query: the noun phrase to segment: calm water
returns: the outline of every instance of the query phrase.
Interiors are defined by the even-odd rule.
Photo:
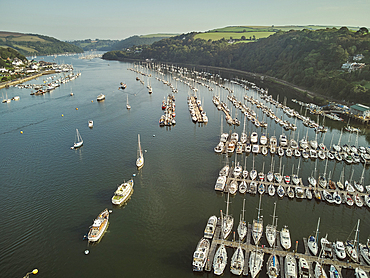
[[[30,96],[31,90],[12,88],[0,90],[10,98],[19,94],[20,101],[0,105],[0,141],[2,146],[0,165],[0,206],[3,232],[0,241],[0,277],[22,277],[28,271],[38,267],[40,277],[178,277],[203,276],[192,272],[192,255],[209,217],[226,209],[225,196],[214,192],[214,185],[219,170],[226,162],[225,157],[215,154],[212,149],[219,142],[221,112],[217,110],[211,101],[212,94],[219,91],[226,100],[226,90],[210,92],[200,85],[198,95],[209,118],[207,126],[193,125],[187,107],[188,87],[179,82],[176,97],[176,127],[160,128],[157,121],[162,114],[161,102],[171,89],[154,78],[156,73],[150,80],[154,93],[149,95],[145,86],[135,80],[137,74],[127,70],[133,64],[96,59],[83,61],[76,56],[55,58],[58,63],[74,64],[75,71],[83,73],[81,77],[62,85],[51,93],[43,96]],[[265,224],[272,222],[273,203],[277,201],[278,228],[288,224],[293,242],[300,239],[299,251],[303,245],[301,240],[316,229],[317,219],[321,216],[320,235],[328,234],[329,240],[346,240],[360,218],[360,238],[364,243],[370,232],[369,209],[330,205],[306,200],[299,201],[263,196],[262,205]],[[83,237],[97,214],[107,207],[112,208],[110,200],[118,184],[134,176],[134,193],[126,206],[113,209],[108,230],[99,244],[89,247]],[[229,211],[236,218],[235,229],[242,209],[242,199],[246,199],[246,220],[250,222],[257,216],[258,196],[237,195],[231,199]],[[337,181],[344,166],[345,178],[349,179],[354,169],[353,179],[359,180],[363,168],[362,164],[350,166],[329,160],[327,169]],[[333,136],[337,144],[342,123],[335,123],[327,118],[326,123],[330,128],[325,137],[317,137],[320,143],[323,139],[328,147]],[[141,135],[142,146],[145,151],[145,166],[138,172],[135,166],[137,145],[137,134]],[[300,174],[305,184],[315,167],[315,161],[301,162]],[[271,156],[255,156],[255,169],[268,171],[271,166]],[[299,159],[294,158],[282,158],[284,173],[296,171]],[[85,141],[83,147],[77,150],[69,150],[74,141],[76,127]],[[280,135],[282,128],[269,119],[267,133]],[[355,144],[355,136],[344,133],[341,142]],[[245,91],[229,83],[239,100]],[[301,137],[306,134],[306,128],[297,120],[298,129]],[[325,162],[317,161],[317,173],[324,172]],[[95,97],[101,93],[106,94],[106,101],[98,103]],[[366,135],[359,135],[359,145],[367,146]],[[128,84],[126,91],[117,90],[120,82]],[[130,111],[125,109],[127,93],[132,107]],[[246,158],[248,169],[252,167],[253,155]],[[274,157],[275,171],[280,167],[279,157]],[[370,183],[369,172],[365,170],[365,185]],[[90,119],[94,120],[94,127],[90,130],[87,124]],[[257,129],[247,123],[247,133]],[[244,165],[245,154],[236,158]],[[269,92],[276,96],[278,89],[269,88]],[[313,139],[316,134],[310,129],[308,138]],[[223,276],[231,277],[228,266]],[[44,79],[40,78],[29,83],[42,83]],[[228,158],[230,165],[236,161],[233,156]],[[243,129],[242,125],[235,129],[240,134]],[[288,105],[293,96],[287,93]],[[90,255],[83,255],[86,249],[90,249]],[[232,129],[224,123],[224,131]],[[266,277],[264,268],[260,277]],[[53,57],[44,57],[49,62]],[[72,90],[74,97],[68,96]],[[204,277],[214,275],[205,273]],[[229,259],[233,252],[229,250]]]

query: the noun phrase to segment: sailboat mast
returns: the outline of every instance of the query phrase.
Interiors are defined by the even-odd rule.
[[[272,224],[274,227],[275,218],[276,206],[276,202],[274,202],[274,207],[273,216],[273,220]]]
[[[315,237],[316,245],[318,242],[318,237],[319,231],[320,217],[319,217],[316,231]]]
[[[243,222],[244,221],[244,217],[245,207],[245,199],[243,199],[243,204],[242,217]]]

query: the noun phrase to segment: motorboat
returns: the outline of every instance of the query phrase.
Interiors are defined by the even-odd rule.
[[[284,134],[281,134],[279,138],[279,145],[282,147],[286,147],[288,143],[287,138],[288,137]]]
[[[252,144],[257,144],[258,142],[258,136],[257,132],[252,132],[250,141],[251,141]]]
[[[296,260],[289,252],[285,258],[285,268],[284,266],[285,272],[285,278],[297,278],[297,267]]]
[[[304,258],[299,258],[298,266],[298,270],[299,278],[311,278],[309,266],[306,259]]]
[[[194,253],[193,254],[193,261],[192,263],[193,267],[193,271],[203,271],[205,265],[207,260],[210,247],[210,243],[208,239],[202,237],[198,244]]]
[[[215,188],[216,191],[223,191],[225,187],[226,183],[226,176],[219,176],[216,181]]]
[[[284,226],[281,231],[280,234],[280,241],[282,246],[285,250],[289,250],[291,247],[291,243],[290,232],[286,225]]]
[[[93,120],[89,120],[88,122],[88,126],[89,128],[93,128]]]
[[[94,221],[90,229],[87,237],[89,242],[97,242],[103,235],[108,225],[109,217],[109,212],[107,208],[100,213]]]
[[[279,274],[280,269],[279,260],[276,254],[271,254],[267,262],[267,274],[269,277],[270,278],[276,278],[280,275]]]
[[[336,241],[333,245],[335,252],[337,258],[343,260],[346,258],[346,254],[344,244],[342,241]]]
[[[267,143],[267,138],[265,134],[263,133],[260,138],[260,144],[262,145],[266,145]]]
[[[105,100],[105,95],[103,94],[101,94],[97,96],[97,101],[101,101]]]
[[[241,275],[244,268],[244,254],[243,250],[240,245],[235,251],[231,259],[230,270],[230,271],[232,274],[240,276]]]
[[[237,178],[241,175],[242,171],[243,170],[241,165],[238,163],[240,162],[238,162],[233,171],[233,175],[236,179]]]
[[[331,258],[333,257],[332,250],[332,243],[328,241],[327,236],[326,234],[326,237],[322,237],[320,240],[321,246],[321,257],[326,257]]]
[[[368,239],[367,243],[368,243],[367,245],[359,243],[359,250],[361,255],[367,264],[370,265],[370,250],[369,246],[370,244],[370,240]]]
[[[132,179],[127,182],[125,182],[119,185],[117,189],[114,193],[114,195],[112,198],[112,204],[117,205],[121,205],[128,200],[128,199],[131,195],[132,194],[134,182],[133,179]]]
[[[259,153],[259,145],[255,144],[252,146],[252,153],[256,153],[255,154]]]
[[[207,224],[204,230],[204,238],[212,239],[216,228],[217,221],[217,217],[214,215],[208,219]]]
[[[224,244],[221,244],[217,250],[214,257],[213,264],[214,274],[219,276],[223,274],[225,268],[227,263],[227,254],[226,249]]]
[[[144,163],[144,159],[141,147],[140,138],[140,134],[138,134],[138,147],[137,154],[136,165],[138,169],[141,169],[143,167]]]
[[[339,191],[334,191],[332,196],[333,198],[334,203],[338,205],[340,205],[342,202],[342,198],[340,193],[337,192]]]
[[[305,190],[301,187],[297,186],[296,188],[295,186],[295,196],[300,199],[306,198],[305,197]]]

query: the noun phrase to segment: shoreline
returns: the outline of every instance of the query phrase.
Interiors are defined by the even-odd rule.
[[[5,82],[1,82],[0,85],[0,90],[4,88],[8,88],[8,87],[23,83],[24,82],[34,79],[35,79],[44,75],[52,74],[56,72],[55,70],[51,70],[49,71],[44,71],[40,73],[35,74],[30,76],[24,77],[23,78],[10,81]]]
[[[277,85],[285,86],[290,88],[297,92],[301,96],[314,103],[314,98],[320,98],[323,100],[332,101],[338,103],[348,105],[352,105],[349,103],[313,92],[301,87],[281,79],[266,75],[263,74],[250,72],[236,69],[220,67],[215,66],[203,65],[192,64],[182,63],[176,63],[156,61],[157,62],[170,65],[181,65],[189,67],[210,69],[222,71],[237,74],[248,76],[254,78],[258,78],[260,82],[271,82]],[[110,61],[117,61],[134,62],[138,62],[151,63],[144,60],[138,59],[125,58],[123,59],[119,59],[113,60],[105,59],[103,60]]]

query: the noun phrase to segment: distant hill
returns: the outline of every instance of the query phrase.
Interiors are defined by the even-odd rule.
[[[70,41],[70,43],[77,46],[81,48],[85,51],[101,51],[122,50],[134,46],[145,45],[149,45],[155,42],[168,37],[175,36],[174,34],[151,34],[138,36],[137,35],[121,40],[112,40],[88,39],[82,40]]]
[[[363,27],[355,31],[345,27],[338,28],[318,28],[314,30],[303,29],[286,31],[278,31],[266,38],[262,38],[250,43],[231,43],[224,38],[214,41],[197,38],[198,33],[190,33],[165,39],[148,46],[144,46],[139,49],[132,48],[127,51],[114,51],[103,54],[103,59],[122,60],[127,58],[144,60],[153,59],[157,61],[215,66],[253,72],[278,78],[318,93],[325,97],[330,97],[341,100],[359,102],[370,105],[370,34],[368,29]],[[323,97],[320,101],[324,101]]]
[[[22,54],[26,56],[38,55],[48,55],[64,53],[80,53],[84,51],[81,48],[66,42],[63,42],[54,38],[46,36],[34,34],[27,34],[12,32],[8,32],[0,31],[0,47],[10,47],[17,50]]]
[[[231,40],[235,42],[242,42],[246,43],[254,41],[259,39],[268,37],[274,34],[279,31],[301,30],[305,29],[310,30],[317,30],[322,29],[333,28],[336,26],[325,26],[315,25],[301,26],[297,25],[281,26],[277,26],[271,25],[273,26],[230,26],[219,28],[213,29],[205,32],[197,33],[194,38],[196,39],[198,38],[206,40],[210,40],[214,41],[218,40],[223,39]],[[358,30],[360,27],[348,27],[348,29],[353,30]],[[341,27],[337,27],[338,30]]]
[[[119,42],[119,40],[109,40],[91,39],[87,39],[83,40],[78,40],[68,42],[70,43],[81,48],[85,51],[110,51],[112,50],[112,46]]]
[[[135,35],[125,39],[118,42],[113,45],[111,50],[121,50],[134,46],[146,45],[150,45],[155,42],[159,41],[166,38],[176,36],[173,34],[151,34],[149,35],[143,35],[139,36]]]

